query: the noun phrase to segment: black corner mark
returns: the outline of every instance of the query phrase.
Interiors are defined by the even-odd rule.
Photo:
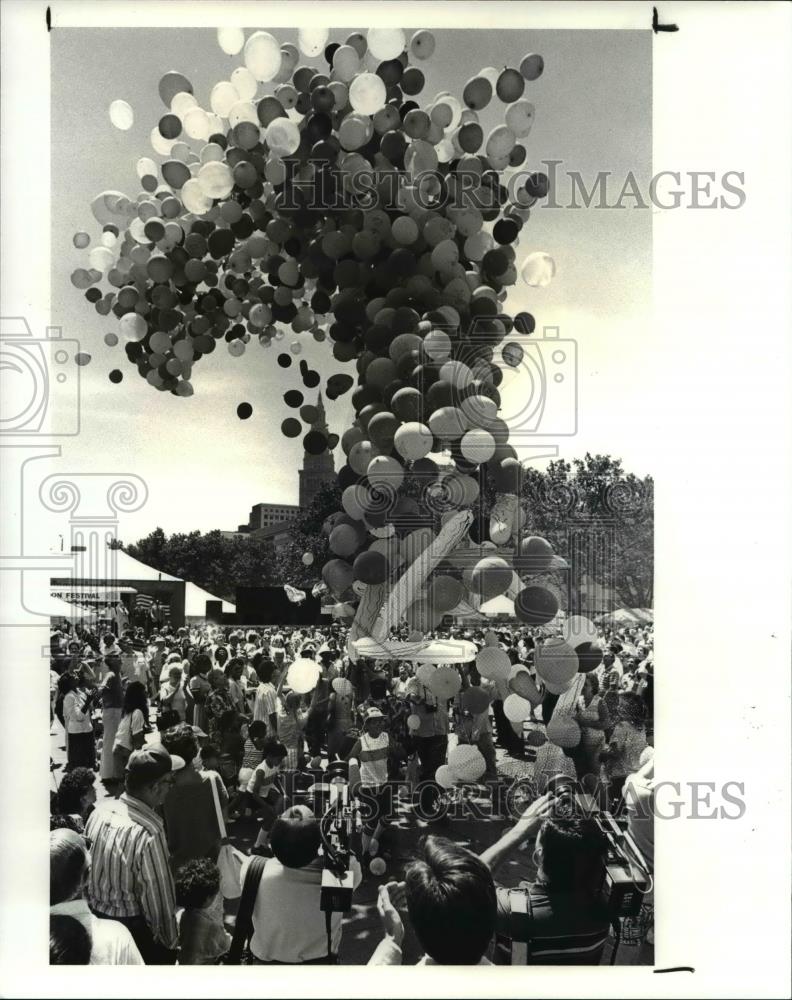
[[[678,972],[686,972],[695,973],[694,967],[684,966],[678,967],[672,967],[660,969],[654,969],[653,972],[654,974],[658,974]]]
[[[655,34],[659,32],[677,32],[679,29],[677,24],[660,24],[658,12],[656,7],[653,7],[652,29]]]
[[[49,33],[52,29],[51,12],[51,8],[48,6],[46,9],[46,24],[47,30]]]

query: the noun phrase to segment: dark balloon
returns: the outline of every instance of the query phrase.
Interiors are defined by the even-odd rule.
[[[238,404],[237,411],[238,419],[244,420],[248,419],[252,415],[253,409],[251,404],[246,402]]]

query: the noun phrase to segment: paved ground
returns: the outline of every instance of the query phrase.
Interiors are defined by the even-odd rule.
[[[511,821],[492,814],[490,793],[483,786],[468,790],[470,797],[467,809],[451,808],[451,816],[444,821],[429,824],[418,818],[406,800],[399,802],[393,822],[380,843],[388,858],[386,872],[378,878],[365,869],[363,882],[356,892],[352,911],[346,916],[342,949],[342,963],[352,965],[366,964],[381,937],[376,901],[379,884],[402,877],[405,865],[416,855],[421,837],[429,833],[446,836],[478,853],[496,841]],[[496,880],[501,884],[511,888],[536,874],[529,851],[518,851],[499,868]],[[533,765],[508,756],[498,749],[498,769],[506,784],[515,777],[531,778]],[[255,840],[257,828],[251,820],[239,819],[228,831],[234,846],[247,853]],[[653,964],[653,948],[644,945],[639,957],[634,949],[621,946],[617,956],[617,964]],[[62,766],[65,762],[64,731],[56,719],[51,730],[51,755],[54,762]],[[420,955],[420,949],[408,929],[404,945],[404,964],[414,963]],[[232,931],[236,907],[235,903],[227,905],[227,927]],[[97,795],[99,802],[107,796],[103,786],[97,780]],[[52,788],[59,779],[60,769],[54,772]],[[608,952],[602,961],[611,960]],[[470,815],[476,809],[477,815]]]

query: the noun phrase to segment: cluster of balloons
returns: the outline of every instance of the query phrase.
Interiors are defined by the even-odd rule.
[[[534,332],[532,314],[507,315],[502,304],[520,276],[532,287],[548,283],[556,265],[546,253],[534,252],[518,265],[517,244],[532,205],[549,193],[545,174],[525,171],[518,183],[503,183],[527,159],[525,144],[536,112],[525,91],[543,72],[543,58],[531,52],[516,67],[483,70],[468,82],[460,99],[445,91],[420,104],[425,78],[419,64],[433,55],[436,39],[425,29],[408,38],[399,28],[375,28],[332,42],[326,29],[301,29],[297,45],[280,43],[267,31],[217,30],[220,48],[241,62],[200,104],[190,81],[179,71],[165,72],[158,85],[164,111],[150,133],[152,150],[135,164],[141,190],[133,197],[108,189],[90,203],[102,231],[97,243],[82,231],[73,238],[89,264],[74,271],[72,281],[101,316],[113,316],[127,355],[153,389],[190,397],[194,364],[224,341],[231,357],[242,357],[253,338],[267,348],[289,328],[297,337],[277,361],[285,369],[302,350],[300,334],[331,342],[335,363],[356,363],[355,420],[340,438],[347,461],[339,474],[344,507],[324,525],[332,556],[321,575],[341,606],[356,599],[365,587],[386,583],[428,548],[446,519],[475,506],[484,480],[494,483],[499,499],[485,543],[495,550],[518,539],[521,467],[499,410],[503,365],[520,365],[523,351],[518,338]],[[514,588],[514,576],[506,552],[485,557],[473,567],[434,579],[430,598],[416,596],[407,618],[421,631],[468,595],[482,601]],[[300,414],[283,420],[281,431],[317,455],[339,440],[313,430],[314,410],[295,389],[284,400]],[[515,592],[516,615],[532,625],[552,618],[558,607],[548,590],[519,586]],[[352,375],[332,371],[324,389],[332,400],[353,388]],[[503,104],[503,121],[485,134],[478,113],[495,99]],[[117,128],[132,126],[132,108],[115,100],[109,112]],[[305,387],[318,386],[321,376],[300,362]],[[452,466],[442,466],[432,456],[450,451]],[[243,402],[237,414],[247,420],[253,409]]]

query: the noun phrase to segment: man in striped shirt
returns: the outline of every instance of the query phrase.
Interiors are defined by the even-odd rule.
[[[146,964],[171,964],[175,962],[178,939],[174,883],[169,864],[168,850],[163,821],[156,811],[166,798],[171,786],[173,772],[184,767],[184,760],[155,745],[133,752],[127,764],[124,792],[118,800],[110,799],[97,806],[87,824],[85,835],[91,846],[91,872],[86,894],[92,911],[97,917],[115,919],[128,927]]]

